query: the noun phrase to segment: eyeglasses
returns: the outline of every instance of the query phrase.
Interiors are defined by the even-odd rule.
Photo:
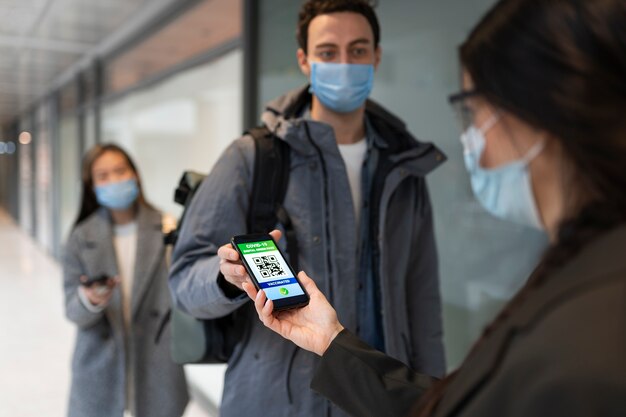
[[[466,90],[449,96],[448,101],[455,111],[462,125],[463,130],[465,130],[471,126],[474,122],[475,111],[473,107],[469,106],[467,103],[467,99],[479,95],[479,92],[476,90]]]

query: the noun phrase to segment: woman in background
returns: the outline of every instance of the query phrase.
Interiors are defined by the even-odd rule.
[[[72,382],[68,416],[111,417],[129,415],[136,417],[174,417],[182,415],[188,400],[186,384],[182,366],[172,363],[169,350],[169,330],[165,330],[158,345],[154,341],[163,315],[169,310],[171,301],[168,289],[162,232],[162,215],[145,201],[142,191],[138,171],[127,153],[115,144],[96,145],[85,155],[82,170],[82,200],[79,215],[67,242],[63,261],[66,316],[79,327],[72,363]]]
[[[535,272],[484,333],[459,369],[437,383],[412,371],[403,364],[375,350],[344,329],[335,312],[313,281],[303,273],[299,275],[312,300],[307,307],[273,315],[273,304],[249,283],[243,284],[265,325],[303,348],[322,356],[311,387],[350,413],[359,416],[480,417],[591,417],[622,417],[626,415],[626,0],[506,0],[498,2],[474,29],[459,51],[464,73],[462,91],[449,99],[460,108],[466,130],[461,139],[465,148],[465,162],[476,197],[488,211],[504,219],[544,229],[552,242]],[[227,245],[220,249],[223,273],[233,273],[238,267],[238,254]]]

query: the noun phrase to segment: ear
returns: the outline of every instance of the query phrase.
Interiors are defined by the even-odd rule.
[[[377,70],[378,66],[380,63],[382,54],[382,50],[380,45],[378,46],[377,46],[375,50],[375,54],[374,69]]]
[[[311,68],[310,70],[310,65],[308,60],[307,55],[301,47],[297,51],[297,61],[302,73],[308,78],[310,78]]]

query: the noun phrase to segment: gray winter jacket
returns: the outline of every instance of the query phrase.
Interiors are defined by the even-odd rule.
[[[101,208],[73,229],[66,245],[63,262],[65,303],[66,315],[78,328],[72,363],[72,381],[68,411],[69,417],[122,417],[125,403],[125,366],[129,353],[133,355],[135,417],[174,417],[182,415],[188,400],[183,367],[173,363],[170,356],[170,342],[169,325],[164,331],[158,344],[154,342],[161,322],[171,305],[171,299],[167,286],[167,270],[164,258],[164,247],[161,228],[161,215],[158,211],[141,205],[137,219],[138,225],[136,261],[131,299],[132,321],[132,337],[125,340],[120,291],[116,290],[106,309],[99,313],[92,312],[85,307],[78,296],[79,279],[82,274],[93,277],[103,275],[118,276],[118,267],[113,243],[112,224],[107,211]]]
[[[386,173],[379,169],[373,181],[379,184],[376,227],[378,231],[377,261],[381,292],[386,353],[429,375],[440,376],[445,372],[437,259],[430,202],[424,176],[446,159],[433,145],[419,143],[407,132],[403,123],[374,103],[368,101],[366,109],[367,124],[374,128],[374,145],[380,150],[379,167],[386,166]],[[349,329],[356,329],[358,284],[357,229],[347,174],[332,128],[328,125],[301,117],[311,100],[306,88],[289,93],[269,104],[262,117],[263,123],[273,132],[289,144],[291,151],[291,171],[284,206],[292,219],[299,245],[299,267],[311,276],[337,310],[340,321]],[[255,144],[250,136],[244,136],[233,143],[224,153],[200,188],[188,210],[174,254],[169,283],[175,301],[180,308],[199,318],[215,318],[228,314],[248,301],[244,294],[232,299],[225,295],[219,282],[219,260],[215,252],[234,235],[245,233],[247,213],[251,191]],[[318,359],[314,354],[302,351],[264,327],[257,317],[251,317],[248,334],[236,348],[227,368],[221,412],[222,417],[259,416],[344,416],[342,412],[308,388]],[[401,141],[406,145],[404,150],[396,151]]]

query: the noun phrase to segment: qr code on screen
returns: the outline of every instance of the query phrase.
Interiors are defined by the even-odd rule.
[[[253,257],[252,259],[260,273],[263,278],[268,278],[283,275],[285,274],[276,256],[270,255],[266,256]]]

